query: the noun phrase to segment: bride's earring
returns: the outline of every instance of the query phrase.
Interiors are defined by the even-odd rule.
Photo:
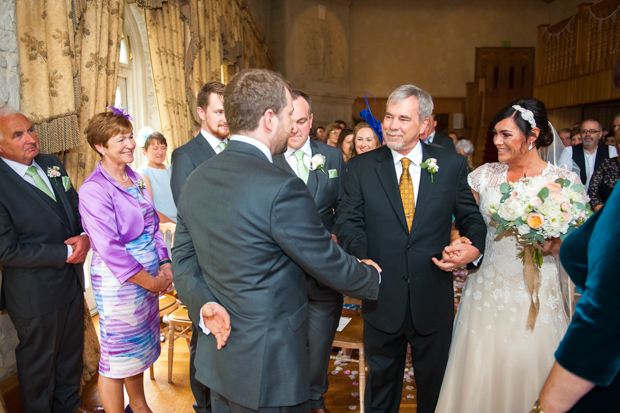
[[[529,151],[530,149],[530,152],[533,148],[534,147],[532,142],[530,142],[530,144],[528,148]]]

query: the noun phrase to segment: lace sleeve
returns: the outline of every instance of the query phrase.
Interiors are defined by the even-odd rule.
[[[591,207],[594,208],[598,206],[603,204],[603,201],[599,194],[599,189],[600,185],[604,178],[605,174],[605,163],[597,166],[592,176],[588,190],[588,194],[590,198],[591,202]]]
[[[484,164],[477,168],[468,175],[468,183],[471,188],[478,193],[480,193],[484,182],[489,180],[489,167],[488,169],[489,164]]]

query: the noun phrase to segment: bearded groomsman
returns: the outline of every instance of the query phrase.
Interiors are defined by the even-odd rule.
[[[335,211],[342,197],[343,185],[345,171],[343,158],[340,150],[309,138],[313,118],[312,111],[312,103],[310,97],[300,90],[292,90],[293,107],[291,135],[288,140],[288,147],[284,154],[274,155],[273,159],[274,163],[303,180],[315,202],[323,224],[331,234],[335,221]],[[310,402],[312,413],[330,413],[325,407],[323,395],[327,392],[328,386],[327,374],[330,352],[342,309],[342,295],[321,283],[307,274],[306,281],[309,305],[309,348],[311,396]],[[310,159],[319,159],[319,165],[313,165]]]
[[[211,81],[202,86],[197,95],[197,112],[201,120],[201,131],[196,137],[173,151],[171,158],[171,187],[175,204],[177,204],[181,190],[188,176],[201,164],[222,151],[227,146],[229,133],[223,106],[223,95],[224,85],[216,81]]]
[[[227,145],[229,133],[224,111],[223,100],[224,85],[216,81],[211,81],[202,86],[197,95],[197,112],[201,120],[201,132],[193,139],[173,151],[171,158],[171,187],[175,204],[177,204],[182,189],[189,175],[199,166],[207,160],[222,152]],[[190,387],[195,398],[194,409],[197,413],[206,413],[211,412],[210,390],[195,378],[196,367],[194,365],[196,350],[198,325],[193,321],[192,328],[193,333],[190,343]]]

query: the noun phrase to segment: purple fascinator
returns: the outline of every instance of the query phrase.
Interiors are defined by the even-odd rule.
[[[118,108],[115,107],[110,105],[110,106],[107,107],[107,109],[110,109],[114,115],[119,115],[123,116],[127,119],[131,121],[133,121],[132,117],[128,114],[127,109],[123,109],[122,107]]]
[[[380,122],[376,119],[375,119],[370,110],[368,100],[368,95],[372,96],[376,103],[376,98],[368,92],[366,92],[364,97],[366,102],[367,108],[363,110],[359,113],[360,117],[364,119],[369,125],[379,138],[380,141],[383,145],[383,140],[382,127]]]

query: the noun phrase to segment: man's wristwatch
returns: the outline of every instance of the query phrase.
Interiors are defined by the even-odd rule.
[[[539,400],[537,400],[534,405],[531,413],[546,413],[542,410]]]

